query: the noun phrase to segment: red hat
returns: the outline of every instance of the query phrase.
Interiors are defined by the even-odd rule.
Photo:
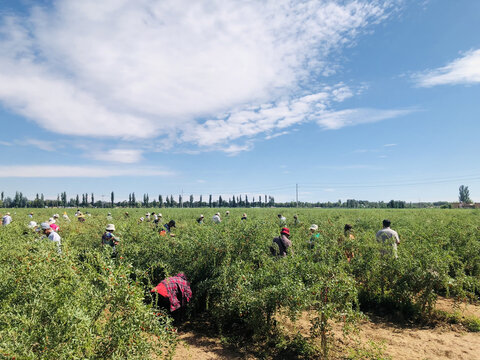
[[[291,235],[290,234],[289,228],[285,227],[283,229],[282,227],[281,234]]]

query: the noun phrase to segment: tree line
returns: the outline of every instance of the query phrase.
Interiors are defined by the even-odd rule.
[[[226,198],[219,196],[215,200],[211,194],[204,200],[203,195],[199,196],[198,200],[195,199],[193,194],[184,200],[182,195],[175,197],[172,195],[165,196],[161,195],[152,199],[150,198],[149,194],[143,194],[143,200],[138,200],[134,192],[128,195],[128,200],[119,201],[115,201],[115,195],[113,191],[110,194],[110,201],[96,199],[94,193],[88,194],[89,193],[77,194],[75,197],[68,199],[66,192],[58,194],[56,200],[52,199],[45,199],[44,194],[36,194],[35,199],[29,199],[20,192],[17,191],[14,197],[5,197],[3,190],[0,195],[0,206],[6,208],[26,208],[63,207],[83,207],[108,208],[119,207],[142,208],[175,208],[228,207],[232,208],[239,207],[269,207],[276,206],[274,197],[266,195],[260,196],[236,195]]]
[[[144,208],[203,208],[208,207],[212,208],[225,207],[231,208],[242,207],[276,207],[329,208],[417,208],[440,207],[449,207],[449,202],[444,201],[432,202],[419,202],[415,203],[396,200],[372,202],[372,201],[349,199],[345,201],[327,202],[276,202],[273,196],[266,195],[262,196],[234,195],[227,198],[220,196],[214,199],[212,194],[205,198],[201,194],[196,200],[193,194],[184,200],[181,194],[177,196],[169,195],[165,196],[161,195],[152,199],[145,193],[142,200],[138,200],[134,192],[128,195],[128,200],[115,201],[115,193],[111,191],[109,200],[95,198],[94,194],[82,193],[68,200],[66,192],[59,193],[56,199],[45,199],[44,194],[36,194],[35,199],[29,199],[20,192],[16,191],[14,198],[6,197],[1,191],[0,206],[6,208],[74,207],[111,208],[115,207]]]

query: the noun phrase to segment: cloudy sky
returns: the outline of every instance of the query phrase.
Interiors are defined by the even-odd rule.
[[[65,190],[70,198],[77,193],[95,193],[97,198],[114,190],[118,199],[149,193],[151,198],[163,194],[249,194],[270,194],[283,201],[295,199],[295,184],[299,183],[300,201],[332,201],[349,199],[427,201],[457,199],[459,184],[469,185],[472,199],[480,201],[480,115],[480,1],[463,0],[295,0],[210,0],[206,1],[166,0],[4,0],[0,1],[0,188],[9,196],[18,190],[30,197],[38,192],[54,198]]]

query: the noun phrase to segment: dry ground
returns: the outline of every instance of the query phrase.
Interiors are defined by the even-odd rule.
[[[451,359],[480,360],[480,333],[466,332],[461,326],[444,324],[432,327],[405,326],[392,323],[380,317],[372,315],[359,325],[359,333],[343,338],[339,326],[335,326],[336,342],[332,349],[332,359],[345,359],[350,352],[352,348],[365,349],[371,352],[378,348],[384,358],[416,360]],[[197,331],[192,332],[188,331],[179,334],[180,342],[173,359],[177,360],[236,359],[254,359],[254,355],[248,355],[226,348],[219,339],[210,337]],[[437,309],[449,312],[461,311],[462,315],[480,317],[480,306],[468,304],[455,304],[452,300],[441,298],[437,303]],[[291,334],[299,333],[308,334],[310,325],[308,313],[304,313],[298,321],[294,324],[283,318],[282,325],[287,332]]]

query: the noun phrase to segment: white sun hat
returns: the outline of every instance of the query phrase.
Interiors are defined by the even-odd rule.
[[[318,230],[318,225],[314,224],[313,223],[310,227],[310,230],[316,230],[314,231]]]
[[[50,224],[46,222],[44,222],[42,223],[41,224],[42,231],[43,230],[51,229]]]
[[[108,224],[106,228],[107,231],[115,231],[115,225],[113,224]]]

